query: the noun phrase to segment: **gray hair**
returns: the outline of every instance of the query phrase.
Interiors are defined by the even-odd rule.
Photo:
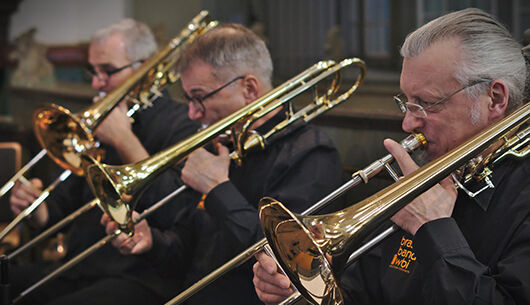
[[[177,71],[182,72],[186,70],[195,60],[200,60],[211,66],[214,70],[213,75],[217,80],[224,81],[228,79],[247,74],[254,74],[266,86],[271,87],[271,83],[273,68],[271,56],[263,40],[250,30],[239,24],[223,24],[202,35],[182,53],[177,64]]]
[[[464,86],[470,82],[481,78],[496,79],[501,79],[505,81],[509,89],[509,98],[507,112],[511,112],[522,104],[527,72],[525,61],[521,51],[521,45],[515,41],[507,29],[492,16],[478,9],[470,8],[448,14],[431,21],[408,35],[401,49],[401,56],[406,57],[413,57],[419,54],[436,42],[444,39],[457,38],[461,43],[463,57],[454,76],[457,81]],[[488,87],[488,82],[466,89],[466,94],[473,100]]]
[[[99,30],[92,35],[91,43],[96,43],[104,41],[113,35],[118,34],[122,36],[124,42],[125,54],[128,60],[132,62],[133,61],[147,59],[156,53],[157,49],[157,44],[153,34],[150,29],[145,23],[139,22],[129,18],[128,18]]]

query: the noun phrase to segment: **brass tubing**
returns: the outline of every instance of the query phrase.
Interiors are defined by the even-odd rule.
[[[66,170],[43,191],[38,198],[15,217],[0,233],[0,241],[19,224],[23,220],[27,217],[39,206],[40,206],[49,195],[52,190],[59,184],[63,181],[67,179],[71,174],[71,170]]]
[[[112,234],[106,236],[58,268],[39,281],[23,291],[18,297],[13,300],[13,304],[18,302],[30,293],[41,286],[48,281],[56,277],[82,261],[87,257],[116,238],[122,231],[118,229]],[[134,221],[135,224],[146,218],[159,208],[168,202],[169,200],[183,192],[187,188],[183,185],[171,193],[142,212]]]
[[[293,97],[301,93],[330,75],[336,75],[343,67],[353,64],[361,66],[361,74],[353,86],[356,90],[358,85],[364,78],[364,61],[355,58],[344,60],[339,66],[332,61],[325,61],[319,62],[256,100],[215,123],[180,142],[160,152],[145,160],[132,164],[117,166],[105,165],[93,160],[94,164],[88,167],[87,179],[94,195],[99,198],[106,213],[114,219],[125,232],[131,228],[130,216],[139,195],[151,181],[168,168],[185,159],[189,154],[212,140],[238,123],[244,124],[249,127],[252,121],[285,104]],[[236,148],[246,147],[263,146],[264,137],[248,132],[241,132],[237,138]],[[282,122],[278,128],[274,128],[274,133],[285,128],[290,125]],[[235,152],[241,156],[245,153],[240,150]],[[348,90],[350,95],[355,90]]]
[[[45,239],[49,237],[63,227],[71,222],[84,213],[90,210],[94,207],[100,203],[97,199],[93,199],[86,204],[69,215],[51,227],[41,233],[37,236],[31,240],[8,255],[8,259],[12,259],[19,254],[24,251],[32,247],[40,242]]]
[[[356,204],[339,212],[316,216],[306,216],[294,214],[286,209],[282,204],[271,198],[265,198],[261,200],[260,216],[265,234],[276,257],[292,282],[306,299],[313,304],[322,304],[341,303],[342,297],[334,274],[340,274],[349,256],[372,231],[415,198],[450,174],[497,141],[505,141],[504,137],[525,123],[530,118],[530,102],[516,111],[490,126],[459,146],[392,185]],[[312,286],[319,282],[318,289],[305,285],[310,278]]]
[[[236,267],[240,266],[251,258],[257,253],[262,250],[265,245],[267,245],[267,240],[264,238],[245,250],[192,285],[164,305],[173,305],[180,304],[208,285]],[[354,173],[351,179],[313,205],[304,211],[301,215],[306,215],[314,213],[328,204],[352,188],[364,182],[365,183],[384,168],[390,169],[384,165],[391,163],[393,159],[392,155],[388,154],[382,158],[372,163],[363,169]],[[426,145],[425,139],[422,134],[413,134],[401,141],[401,144],[409,153],[421,147]]]
[[[46,155],[46,151],[47,150],[43,149],[36,155],[26,164],[9,180],[8,180],[0,190],[0,198],[4,196],[15,184],[15,182],[23,177],[24,174],[31,168],[41,159]]]

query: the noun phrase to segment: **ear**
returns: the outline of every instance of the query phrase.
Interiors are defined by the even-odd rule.
[[[244,77],[242,81],[243,83],[243,93],[245,100],[245,104],[248,104],[253,101],[259,97],[259,95],[261,84],[257,77],[251,74],[249,74]]]
[[[503,117],[504,117],[506,109],[508,105],[509,95],[509,89],[507,85],[504,81],[500,80],[495,80],[490,83],[490,87],[488,93],[489,98],[488,107],[489,115],[489,119],[495,121]]]

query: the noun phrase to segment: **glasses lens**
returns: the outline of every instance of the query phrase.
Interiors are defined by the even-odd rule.
[[[406,107],[407,109],[413,116],[422,118],[426,117],[426,114],[422,106],[412,103],[406,103]]]
[[[398,107],[402,113],[405,113],[407,110],[405,103],[406,103],[406,97],[405,97],[402,95],[396,95],[398,96],[394,96],[393,98]]]
[[[84,73],[86,78],[91,81],[94,76],[100,80],[102,80],[107,76],[108,76],[106,72],[105,71],[97,72],[94,68],[93,66],[89,65],[84,69]]]
[[[193,105],[196,109],[200,109],[198,110],[203,113],[205,112],[205,108],[200,97],[193,97],[189,100],[193,103]]]

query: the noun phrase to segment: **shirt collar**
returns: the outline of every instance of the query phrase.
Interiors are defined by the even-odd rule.
[[[271,118],[269,119],[264,123],[256,128],[255,130],[261,134],[265,133],[270,130],[286,118],[286,111],[285,107],[282,107],[282,111],[279,112]]]

